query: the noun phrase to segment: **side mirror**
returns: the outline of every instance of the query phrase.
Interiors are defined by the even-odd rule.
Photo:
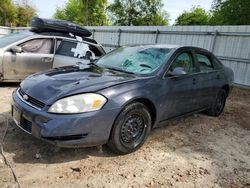
[[[176,69],[175,67],[173,71],[169,73],[171,76],[176,76],[176,77],[184,75],[188,74],[187,73],[184,69],[183,67],[176,67]]]
[[[22,51],[22,47],[18,46],[13,46],[10,50],[15,53],[21,53]]]

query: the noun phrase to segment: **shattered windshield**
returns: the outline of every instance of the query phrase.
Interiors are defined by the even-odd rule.
[[[136,46],[138,47],[122,47],[117,49],[113,51],[101,58],[96,62],[97,65],[102,66],[106,68],[114,69],[122,71],[127,72],[138,74],[148,74],[152,73],[156,70],[165,62],[168,55],[171,50],[171,49],[167,48],[153,47],[147,47],[139,46],[141,47]]]
[[[22,33],[15,33],[7,35],[3,37],[0,37],[0,48],[2,48],[11,44],[25,38],[25,37],[29,36],[29,34],[24,32]]]

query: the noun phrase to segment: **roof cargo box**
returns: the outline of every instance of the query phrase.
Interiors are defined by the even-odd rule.
[[[87,37],[91,36],[91,32],[85,28],[76,24],[66,21],[62,20],[48,19],[44,19],[36,17],[33,17],[31,23],[31,31],[38,33],[45,32],[56,32],[67,33],[71,33],[75,35]]]

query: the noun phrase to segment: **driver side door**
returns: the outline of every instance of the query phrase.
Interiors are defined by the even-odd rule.
[[[198,95],[196,91],[197,91],[197,83],[198,79],[197,72],[197,67],[194,58],[193,51],[185,50],[178,53],[177,54],[172,62],[168,71],[165,75],[165,79],[163,82],[165,90],[164,99],[165,99],[164,104],[164,108],[161,120],[167,119],[182,115],[193,111],[197,109],[197,100]],[[183,70],[185,74],[179,75],[178,76],[172,75],[175,68]]]
[[[54,54],[53,53],[53,38],[34,38],[36,39],[31,39],[18,45],[22,51],[18,52],[14,52],[10,49],[12,48],[6,50],[4,54],[3,60],[4,78],[5,80],[9,80],[20,81],[24,79],[28,76],[34,73],[50,69],[52,66]]]

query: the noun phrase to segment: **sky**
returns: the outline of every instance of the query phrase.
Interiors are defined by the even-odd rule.
[[[164,9],[170,14],[170,24],[172,25],[177,17],[184,11],[187,10],[187,11],[191,9],[193,5],[194,6],[200,6],[200,7],[205,9],[206,11],[210,10],[213,0],[163,0],[164,5]]]
[[[163,0],[164,5],[164,9],[170,14],[170,25],[172,25],[177,17],[184,11],[186,10],[190,10],[193,6],[199,6],[205,9],[206,10],[210,10],[211,6],[213,0]],[[46,18],[51,18],[53,15],[55,11],[57,6],[61,7],[64,6],[67,1],[68,0],[30,0],[30,1],[36,8],[38,12],[39,17]],[[113,0],[108,0],[111,1]]]

